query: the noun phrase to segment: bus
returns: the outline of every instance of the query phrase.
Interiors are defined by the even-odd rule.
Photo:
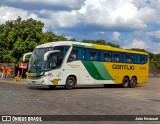
[[[120,48],[111,47],[111,46],[93,44],[77,42],[67,41],[57,41],[43,44],[38,46],[32,52],[26,53],[23,57],[24,62],[26,57],[26,56],[30,55],[30,58],[28,66],[28,70],[26,74],[27,76],[27,81],[29,84],[46,85],[51,88],[55,88],[57,86],[63,86],[68,89],[73,89],[77,85],[97,85],[102,84],[106,87],[110,84],[117,84],[122,86],[125,88],[129,87],[134,88],[138,84],[146,83],[148,80],[149,60],[148,53],[144,52],[133,51]]]

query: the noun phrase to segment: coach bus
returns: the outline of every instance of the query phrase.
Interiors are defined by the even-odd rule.
[[[144,52],[140,52],[122,49],[104,45],[91,44],[87,43],[74,42],[70,41],[59,41],[57,42],[52,42],[40,45],[35,48],[33,51],[34,52],[26,53],[23,57],[24,62],[27,55],[31,55],[28,67],[28,70],[26,74],[28,83],[32,84],[45,85],[49,86],[50,88],[54,88],[57,86],[63,86],[68,89],[73,89],[77,85],[93,85],[102,84],[106,86],[110,84],[119,84],[125,88],[129,87],[134,88],[138,84],[145,83],[148,81],[149,59],[148,54]]]

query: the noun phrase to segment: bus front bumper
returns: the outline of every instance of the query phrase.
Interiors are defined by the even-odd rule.
[[[45,83],[45,78],[38,78],[38,79],[27,77],[27,82],[28,84],[41,85],[47,85],[46,81]]]

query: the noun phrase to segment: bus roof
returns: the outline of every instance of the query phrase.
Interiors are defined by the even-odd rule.
[[[128,50],[120,48],[113,47],[105,45],[101,45],[88,43],[84,43],[71,41],[54,41],[56,42],[51,42],[43,44],[40,45],[35,48],[39,48],[51,47],[56,46],[65,46],[63,45],[68,46],[72,46],[72,45],[74,46],[88,48],[93,48],[103,50],[108,50],[120,52],[134,53],[139,54],[144,54],[149,55],[145,52],[142,52],[130,50]]]

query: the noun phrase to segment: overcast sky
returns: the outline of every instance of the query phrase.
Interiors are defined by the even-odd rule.
[[[160,53],[160,0],[0,0],[0,24],[4,23],[8,20],[15,20],[19,15],[24,19],[32,18],[41,21],[45,24],[44,31],[52,31],[59,35],[64,34],[68,38],[74,38],[80,41],[84,39],[88,39],[92,40],[103,39],[109,42],[115,43],[119,45],[124,48],[140,48],[145,49],[151,52]]]

